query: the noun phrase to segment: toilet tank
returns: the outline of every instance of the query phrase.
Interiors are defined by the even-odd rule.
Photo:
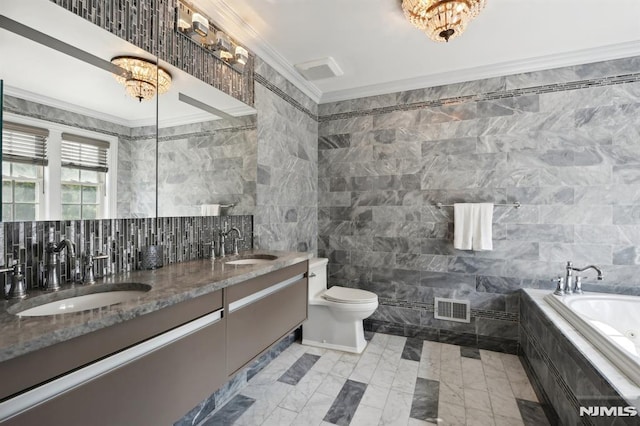
[[[315,297],[319,293],[327,289],[327,270],[328,258],[314,258],[309,260],[309,298]]]

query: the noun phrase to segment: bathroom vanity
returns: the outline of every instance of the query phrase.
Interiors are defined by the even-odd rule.
[[[73,288],[62,294],[52,293],[44,296],[52,299],[145,285],[152,286],[150,290],[122,303],[80,312],[34,317],[20,317],[15,314],[35,302],[6,303],[0,319],[4,331],[0,348],[0,399],[0,420],[9,425],[28,424],[79,424],[106,425],[121,424],[152,425],[173,423],[229,380],[237,372],[302,323],[307,318],[308,254],[302,253],[252,251],[223,259],[194,261],[170,265],[156,271],[139,271],[116,277],[94,286]],[[249,257],[277,256],[275,260],[252,263]],[[226,262],[243,261],[235,265]]]

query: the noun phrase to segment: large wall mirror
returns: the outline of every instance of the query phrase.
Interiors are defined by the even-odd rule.
[[[210,214],[210,208],[222,205],[221,214],[252,214],[255,203],[255,185],[257,140],[254,109],[166,63],[158,64],[171,75],[171,86],[166,93],[141,101],[132,97],[115,77],[111,58],[128,55],[156,63],[154,52],[147,52],[46,0],[3,0],[0,4],[0,79],[4,81],[3,112],[3,221],[149,217]]]

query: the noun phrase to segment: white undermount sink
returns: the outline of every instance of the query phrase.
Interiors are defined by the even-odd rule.
[[[243,258],[227,261],[226,260],[225,264],[232,265],[247,265],[266,264],[271,263],[279,257],[272,255],[263,255],[257,254],[255,255],[250,255],[241,257]]]
[[[94,293],[71,297],[66,298],[42,304],[16,312],[15,315],[22,317],[57,315],[84,311],[117,304],[140,296],[147,292],[150,288],[130,290],[118,290]]]

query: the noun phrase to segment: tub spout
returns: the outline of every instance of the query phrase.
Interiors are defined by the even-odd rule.
[[[580,269],[575,268],[574,270],[578,272],[581,272],[590,269],[594,269],[597,273],[597,280],[603,280],[603,274],[602,270],[598,267],[594,265],[589,265],[585,267]]]

